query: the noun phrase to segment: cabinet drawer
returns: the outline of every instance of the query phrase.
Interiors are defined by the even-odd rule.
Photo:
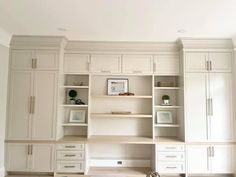
[[[60,144],[58,145],[57,146],[57,150],[80,150],[78,151],[83,150],[85,149],[85,148],[84,144]]]
[[[157,151],[184,151],[185,150],[184,145],[157,145]]]
[[[157,158],[159,158],[156,160],[161,161],[183,161],[185,160],[185,156],[184,152],[160,152],[156,153],[158,154]]]
[[[70,173],[75,172],[83,172],[84,170],[84,162],[80,161],[82,162],[57,162],[56,169],[57,172],[72,172]]]
[[[83,160],[84,158],[84,152],[82,151],[57,151],[57,160]]]
[[[185,171],[185,167],[184,163],[174,162],[159,162],[157,166],[158,166],[158,172],[161,173],[184,173]]]

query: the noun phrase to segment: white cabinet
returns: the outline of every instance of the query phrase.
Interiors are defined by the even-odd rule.
[[[167,75],[176,75],[180,74],[180,64],[179,55],[177,54],[161,54],[159,55],[155,55],[154,58],[154,74],[157,74],[162,75],[160,74]]]
[[[96,73],[107,73],[105,74],[114,73],[121,73],[121,55],[103,54],[92,54],[91,57],[91,72]]]
[[[55,113],[56,93],[57,73],[53,71],[38,71],[34,72],[20,71],[12,71],[11,76],[11,81],[9,101],[7,138],[13,140],[28,140],[32,139],[37,140],[50,140],[54,139],[55,135],[54,130],[55,132]]]
[[[70,53],[66,53],[64,56],[64,72],[67,73],[88,73],[90,68],[90,55],[88,54],[84,54]]]
[[[185,68],[186,72],[231,72],[232,64],[232,53],[230,52],[187,52],[185,55]]]
[[[233,145],[188,145],[187,150],[187,163],[188,173],[191,174],[216,173],[234,173],[233,167],[234,163],[234,150]]]
[[[228,142],[233,140],[233,125],[232,102],[232,82],[231,73],[187,73],[185,80],[185,102],[186,110],[185,108],[186,130],[186,140],[194,142],[209,141],[213,141]]]
[[[54,145],[48,144],[29,144],[13,143],[9,143],[11,144],[7,144],[7,171],[15,171],[36,172],[53,172],[54,149]]]
[[[149,55],[123,55],[122,66],[122,72],[125,73],[143,74],[152,74],[153,72],[153,56]]]
[[[57,52],[53,50],[11,50],[11,68],[15,70],[56,70],[58,66]]]

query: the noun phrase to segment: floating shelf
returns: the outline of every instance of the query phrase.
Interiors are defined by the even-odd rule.
[[[183,107],[181,106],[167,106],[157,105],[153,107],[157,108],[170,109],[179,109]]]
[[[75,105],[65,104],[60,106],[67,107],[80,107],[78,108],[82,107],[80,108],[87,107],[89,106],[87,105]]]
[[[157,127],[161,127],[172,128],[176,128],[181,126],[177,124],[156,124],[153,126]]]
[[[148,99],[152,99],[152,96],[141,95],[127,96],[118,96],[120,95],[115,96],[103,95],[92,95],[93,98],[141,98]]]
[[[182,88],[180,87],[154,87],[154,89],[159,90],[180,90]]]
[[[88,86],[60,86],[60,88],[69,88],[82,89],[88,89],[90,87]]]
[[[86,123],[65,123],[63,124],[62,125],[62,126],[67,127],[76,127],[79,126],[77,127],[84,126],[88,126],[88,124]]]
[[[125,117],[130,118],[152,118],[152,115],[148,114],[119,114],[103,113],[91,113],[91,116],[96,117],[112,117],[117,118],[115,117],[127,118]]]
[[[183,143],[185,142],[176,137],[161,136],[156,136],[154,141],[156,141],[158,143]]]

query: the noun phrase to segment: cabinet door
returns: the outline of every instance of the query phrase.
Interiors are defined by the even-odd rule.
[[[32,123],[32,139],[35,140],[50,140],[54,139],[55,112],[56,94],[57,76],[56,72],[48,71],[49,72],[43,71],[37,71],[36,73],[35,71],[34,92],[34,107]]]
[[[127,73],[142,74],[142,73],[147,74],[151,74],[153,71],[153,57],[150,55],[124,55],[123,58],[122,67],[122,71],[123,73]]]
[[[12,69],[23,70],[29,70],[29,69],[31,70],[33,66],[33,56],[34,52],[31,50],[11,50],[11,67]]]
[[[29,152],[29,146],[26,144],[8,144],[7,147],[7,171],[29,171]]]
[[[185,66],[186,72],[207,72],[207,67],[208,55],[207,53],[195,52],[188,52],[190,53],[186,53],[185,58]]]
[[[170,75],[179,74],[180,69],[179,56],[180,55],[174,54],[169,54],[164,55],[158,55],[154,56],[154,73],[157,74],[166,74]]]
[[[197,142],[206,141],[208,138],[208,127],[206,107],[207,93],[207,83],[208,79],[207,74],[203,73],[188,73],[187,75],[186,73],[185,84],[185,105],[186,133],[186,140],[188,141]]]
[[[209,61],[211,61],[211,71],[220,72],[229,72],[231,71],[232,63],[232,53],[222,53],[224,52],[220,53],[214,52],[215,53],[211,52],[213,53],[209,53]]]
[[[11,81],[10,88],[9,97],[8,120],[8,130],[7,128],[8,134],[8,139],[17,140],[30,140],[31,118],[30,110],[31,106],[31,99],[33,83],[33,76],[31,72],[15,71],[14,70],[11,74]]]
[[[231,73],[211,73],[209,74],[210,78],[210,98],[212,99],[211,104],[211,108],[212,116],[210,116],[210,128],[211,132],[210,137],[211,141],[229,141],[233,140],[233,125],[232,100],[232,77]]]
[[[53,70],[57,69],[57,65],[58,61],[57,53],[56,51],[46,50],[36,50],[35,53],[36,65],[36,69],[43,70]]]
[[[87,54],[65,54],[64,59],[64,72],[67,73],[88,73],[89,71],[90,56]]]
[[[200,145],[188,145],[187,148],[187,165],[188,173],[191,174],[198,174],[209,173],[210,171],[210,164],[209,151],[208,146]]]
[[[214,147],[213,145],[212,162],[212,173],[234,173],[234,149],[233,145],[215,145]]]
[[[120,73],[121,71],[121,56],[119,55],[108,55],[96,54],[91,56],[91,71],[97,73]]]
[[[53,172],[54,156],[54,146],[49,144],[33,144],[32,149],[31,169],[31,171],[36,172]]]

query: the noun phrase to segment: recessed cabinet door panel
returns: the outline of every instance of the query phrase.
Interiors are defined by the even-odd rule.
[[[30,72],[13,71],[11,74],[11,83],[9,97],[10,97],[8,119],[8,139],[17,140],[27,140],[31,138],[30,135],[30,131],[31,127],[30,124],[31,116],[30,112],[31,104],[31,99],[33,83],[32,73]]]
[[[33,51],[31,50],[12,50],[11,53],[11,67],[12,69],[23,70],[30,70],[32,69],[33,59]]]
[[[53,145],[47,144],[33,144],[32,150],[31,171],[36,172],[53,172],[54,156],[54,150]]]
[[[7,171],[29,171],[29,158],[28,151],[29,153],[28,145],[26,144],[8,144],[7,147]]]
[[[56,72],[47,71],[38,71],[36,72],[35,73],[35,82],[34,89],[35,87],[34,110],[32,124],[32,138],[35,140],[49,140],[54,138],[54,133],[55,107],[56,83],[57,77]]]
[[[187,161],[188,173],[191,174],[198,174],[209,173],[210,171],[210,160],[208,156],[208,146],[200,145],[188,145],[187,148]]]
[[[154,56],[154,73],[157,74],[179,74],[180,69],[179,56],[180,55],[174,54],[168,54],[164,55],[158,55]]]
[[[211,141],[229,141],[233,140],[233,123],[232,102],[232,77],[231,73],[211,73],[210,76],[210,98],[212,99],[211,104],[211,109],[212,115],[210,118],[211,123],[210,124],[211,133],[210,137]]]
[[[95,73],[120,73],[121,71],[121,56],[119,55],[113,55],[93,54],[95,55],[91,55],[91,71]]]
[[[37,59],[36,65],[36,69],[48,70],[52,70],[57,69],[58,58],[57,57],[57,53],[56,51],[44,50],[36,50],[35,55],[36,61]]]
[[[212,166],[212,173],[234,173],[234,149],[233,145],[217,145],[213,146],[214,150],[213,148]]]
[[[90,56],[87,54],[65,54],[64,59],[64,72],[69,73],[87,73],[89,72],[89,68]]]
[[[185,118],[186,122],[186,140],[192,142],[198,142],[207,141],[208,132],[207,119],[206,115],[207,115],[206,109],[207,89],[207,74],[203,73],[188,73],[187,75],[186,73],[185,83],[186,87],[185,88],[185,104],[186,110],[185,108],[186,116]]]
[[[186,72],[207,72],[207,62],[208,58],[207,60],[208,55],[207,53],[195,52],[188,52],[190,53],[186,53],[185,58],[185,66]]]
[[[123,55],[122,70],[123,73],[127,73],[142,74],[142,73],[147,74],[151,74],[153,71],[153,57],[150,55]]]
[[[211,52],[213,53],[209,53],[209,59],[211,62],[211,66],[212,64],[211,69],[212,67],[211,71],[220,72],[230,72],[232,67],[232,53],[221,53],[213,52],[215,53]]]

